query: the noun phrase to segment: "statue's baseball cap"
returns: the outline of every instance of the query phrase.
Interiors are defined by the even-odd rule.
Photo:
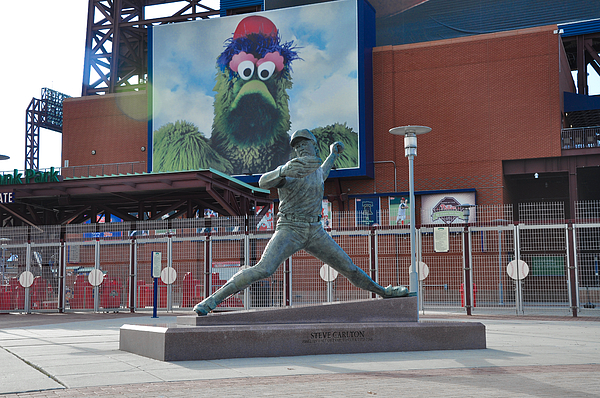
[[[290,138],[290,144],[293,148],[296,141],[296,140],[301,139],[305,139],[312,140],[317,145],[317,141],[314,135],[307,129],[302,129],[294,132]]]

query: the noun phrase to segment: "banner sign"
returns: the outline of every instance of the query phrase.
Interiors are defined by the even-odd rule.
[[[322,215],[321,223],[322,221],[323,228],[331,228],[332,226],[332,205],[327,199],[323,199],[322,202],[322,212],[321,217]]]
[[[469,192],[465,193],[453,193],[443,194],[421,195],[421,224],[443,224],[448,225],[455,223],[475,222],[476,218],[476,208],[470,208],[469,220],[465,220],[463,210],[459,205],[466,204],[475,204],[475,192]]]
[[[364,196],[366,197],[356,198],[356,226],[364,225],[368,225],[379,224],[380,201],[379,197],[373,196]]]
[[[410,225],[410,208],[408,198],[404,197],[389,197],[389,225]]]

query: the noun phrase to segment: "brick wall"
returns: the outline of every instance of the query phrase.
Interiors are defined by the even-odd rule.
[[[74,166],[130,162],[147,161],[147,151],[141,151],[142,147],[148,148],[147,117],[147,96],[145,92],[133,92],[131,93],[113,94],[66,99],[63,105],[64,118],[63,125],[63,146],[62,150],[63,162],[69,159],[69,166]],[[92,155],[93,149],[97,154]]]
[[[559,89],[559,40],[553,32],[555,26],[544,27],[408,45],[374,48],[374,161],[395,161],[397,168],[397,191],[408,191],[408,160],[404,157],[403,136],[391,136],[388,131],[393,127],[405,125],[425,125],[433,128],[431,132],[418,138],[418,154],[415,160],[415,191],[473,188],[477,190],[477,204],[499,204],[503,202],[502,160],[560,156],[561,96]],[[376,164],[375,169],[376,180],[342,181],[343,191],[352,194],[393,192],[393,164]]]

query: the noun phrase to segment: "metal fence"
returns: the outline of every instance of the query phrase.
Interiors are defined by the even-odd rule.
[[[167,310],[188,309],[221,286],[240,269],[255,265],[274,231],[254,217],[218,217],[212,218],[58,226],[0,228],[1,261],[0,312],[79,311],[132,311],[153,308],[155,297],[158,308]],[[598,261],[600,257],[600,204],[596,202],[581,202],[576,205],[578,219],[571,221],[564,221],[562,203],[526,204],[519,207],[519,222],[513,222],[513,206],[477,206],[477,222],[447,224],[447,251],[436,250],[436,225],[417,225],[417,256],[420,284],[419,305],[421,310],[503,311],[520,314],[549,310],[600,315],[600,278]],[[326,302],[372,298],[372,294],[356,288],[330,268],[304,251],[300,251],[284,262],[274,275],[227,299],[219,308],[225,310],[280,306],[295,306]],[[363,225],[361,216],[350,212],[334,213],[329,233],[350,256],[356,264],[382,285],[409,285],[410,233],[408,226]],[[152,252],[162,253],[161,278],[152,278]],[[388,220],[389,214],[382,212],[379,219]]]
[[[562,149],[570,149],[593,148],[600,147],[600,127],[596,126],[596,127],[567,128],[561,130],[561,145]]]

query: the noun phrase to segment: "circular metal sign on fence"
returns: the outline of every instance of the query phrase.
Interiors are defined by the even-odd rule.
[[[162,282],[168,285],[173,284],[177,278],[177,274],[175,269],[171,267],[165,267],[161,272],[161,278]]]
[[[97,286],[101,285],[104,279],[104,274],[101,270],[97,269],[94,269],[89,273],[88,278],[89,283],[93,286]]]
[[[323,280],[327,282],[331,282],[335,280],[336,279],[338,275],[338,271],[337,271],[326,264],[324,264],[320,269],[320,276]]]
[[[419,270],[418,268],[419,276],[419,280],[422,281],[428,277],[429,273],[429,268],[426,263],[422,262],[418,262],[418,264]]]
[[[19,277],[19,283],[20,283],[22,287],[26,288],[30,287],[33,283],[34,279],[34,276],[32,272],[28,271],[24,271]]]
[[[506,271],[510,278],[514,280],[521,280],[528,276],[529,271],[529,267],[527,263],[522,260],[512,260],[507,266]]]

